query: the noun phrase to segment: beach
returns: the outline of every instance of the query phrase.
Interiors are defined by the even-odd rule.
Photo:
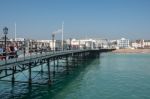
[[[116,49],[118,50],[114,50],[113,53],[150,53],[150,49]]]

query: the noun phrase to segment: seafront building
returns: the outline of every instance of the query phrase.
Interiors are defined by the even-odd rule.
[[[132,42],[130,43],[129,39],[122,38],[118,40],[113,40],[97,38],[92,38],[80,39],[70,38],[66,40],[65,39],[63,43],[64,47],[64,50],[68,50],[85,49],[92,49],[113,48],[117,49],[136,48],[150,48],[150,40],[137,40],[134,42]],[[26,53],[33,52],[37,50],[41,50],[43,51],[50,50],[48,51],[57,50],[62,50],[62,41],[60,40],[41,40],[27,39],[23,38],[9,39],[7,37],[7,46],[9,46],[13,44],[16,44],[18,48],[18,50],[25,50]],[[0,41],[0,48],[2,48],[4,44],[4,38],[1,38]]]
[[[144,48],[150,48],[150,40],[144,40]]]
[[[138,48],[150,48],[150,40],[137,40],[134,42],[132,42],[132,47],[137,49]]]
[[[95,47],[95,40],[91,39],[70,39],[66,40],[66,41],[69,46],[68,45],[69,48],[67,49],[94,49]]]
[[[130,46],[129,43],[129,39],[122,38],[118,40],[117,39],[117,44],[118,48],[122,49],[127,48],[131,47]]]
[[[138,48],[144,48],[144,40],[136,40],[136,41],[131,43],[131,45],[132,47],[137,49]]]
[[[89,38],[79,39],[75,39],[69,38],[71,39],[64,40],[63,43],[63,49],[66,50],[73,49],[71,50],[80,49],[94,49],[111,48],[128,48],[129,46],[129,40],[124,38],[123,38],[119,40],[113,40],[98,38]],[[39,40],[29,39],[21,38],[18,38],[14,39],[7,39],[7,45],[8,47],[11,43],[15,43],[17,46],[19,50],[25,50],[26,52],[26,53],[35,51],[36,50],[48,50],[46,49],[51,50],[62,50],[62,41],[60,40]],[[0,45],[4,45],[4,39],[1,39],[0,41]]]
[[[88,38],[90,39],[85,38],[87,39],[70,39],[66,40],[67,44],[71,46],[71,49],[79,49],[77,48],[82,49],[95,49],[108,48],[112,48],[111,40],[106,39],[94,38],[95,39]]]
[[[28,44],[27,44],[30,50],[32,49],[33,51],[34,49],[41,50],[39,49],[46,50],[61,50],[62,43],[61,40],[30,40],[25,42],[30,43]],[[63,44],[64,42],[64,50],[66,47],[66,43],[64,40]]]
[[[80,48],[83,49],[92,49],[96,48],[95,44],[96,46],[96,41],[92,39],[81,39],[80,42]]]
[[[96,38],[95,41],[96,48],[110,48],[111,44],[110,45],[110,40],[106,39],[102,39]]]

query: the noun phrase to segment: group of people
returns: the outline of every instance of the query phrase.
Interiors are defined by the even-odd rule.
[[[17,52],[18,48],[17,50],[17,45],[16,44],[12,44],[8,46],[6,46],[6,50],[4,47],[0,47],[0,60],[9,59],[13,58],[17,58],[18,57]]]

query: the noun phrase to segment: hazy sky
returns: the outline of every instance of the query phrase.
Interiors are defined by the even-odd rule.
[[[2,28],[6,25],[9,29],[9,37],[14,36],[14,24],[16,21],[17,27],[17,36],[20,37],[39,39],[51,39],[51,33],[57,29],[61,28],[62,21],[64,21],[64,37],[67,38],[73,37],[72,38],[94,37],[101,38],[119,38],[123,37],[131,39],[150,39],[150,0],[0,0],[0,36],[2,36]],[[59,38],[62,34],[57,34],[56,37]]]

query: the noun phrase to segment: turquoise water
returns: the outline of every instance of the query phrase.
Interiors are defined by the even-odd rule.
[[[12,93],[12,87],[11,89],[9,84],[3,84],[6,86],[2,86],[5,88],[9,90],[10,89],[11,90],[11,98],[36,99],[150,99],[150,54],[120,54],[108,53],[104,53],[99,56],[101,57],[90,61],[89,62],[84,64],[75,70],[69,75],[64,75],[60,76],[58,81],[56,80],[54,85],[50,87],[46,85],[38,86],[39,85],[34,85],[30,87],[24,84],[19,84],[14,87]],[[21,95],[16,93],[19,91],[23,91]],[[6,92],[2,93],[6,95],[10,94],[10,93],[4,93]]]

